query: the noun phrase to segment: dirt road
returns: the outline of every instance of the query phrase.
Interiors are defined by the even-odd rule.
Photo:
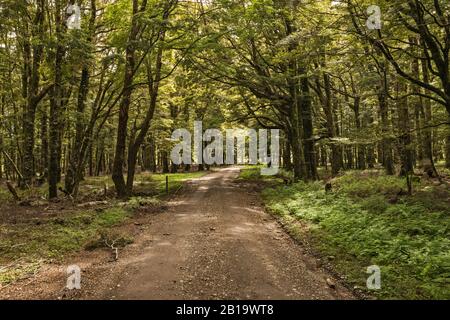
[[[248,191],[235,181],[239,173],[239,168],[230,168],[221,170],[191,182],[191,191],[171,202],[168,212],[156,217],[151,225],[146,231],[141,246],[141,253],[128,258],[126,265],[113,288],[101,294],[101,298],[112,299],[339,299],[352,298],[351,294],[343,288],[332,289],[327,286],[326,278],[331,277],[317,268],[314,259],[302,254],[302,250],[258,204],[254,192]]]
[[[134,243],[121,251],[119,260],[115,262],[108,261],[109,251],[86,252],[68,258],[61,264],[47,266],[34,278],[7,288],[0,292],[0,298],[31,299],[226,299],[354,299],[353,295],[336,281],[336,289],[330,288],[325,279],[334,278],[320,268],[317,260],[308,254],[284,232],[276,220],[264,211],[255,191],[235,179],[239,176],[239,168],[226,168],[191,181],[184,192],[170,201],[165,212],[154,215],[146,215],[141,222],[130,222],[131,228],[138,229]],[[69,291],[65,289],[67,278],[66,267],[73,264],[79,265],[82,270],[82,289]]]

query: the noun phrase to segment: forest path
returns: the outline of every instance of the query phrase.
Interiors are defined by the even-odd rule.
[[[244,189],[243,184],[235,181],[239,174],[239,168],[226,168],[190,182],[188,190],[170,202],[168,211],[155,217],[135,245],[134,253],[121,258],[121,271],[116,270],[107,288],[101,289],[97,287],[95,297],[105,299],[352,299],[353,295],[339,284],[335,290],[328,287],[326,279],[332,277],[319,268],[315,259],[303,252],[302,248],[292,240],[272,217],[264,211],[258,203],[257,194],[253,191]]]

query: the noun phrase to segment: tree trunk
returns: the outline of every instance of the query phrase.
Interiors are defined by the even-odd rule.
[[[422,132],[422,138],[423,160],[423,164],[422,166],[424,171],[429,173],[433,172],[434,177],[438,175],[437,171],[435,167],[433,156],[433,141],[432,128],[426,128],[431,125],[432,119],[431,103],[430,99],[424,97],[422,98],[423,106],[422,114],[423,116],[423,125],[425,128]],[[424,82],[429,83],[429,76],[428,67],[426,61],[422,61],[421,65],[423,80]]]
[[[82,72],[79,87],[77,102],[77,111],[75,128],[76,132],[68,168],[65,179],[65,191],[76,196],[78,189],[78,185],[82,178],[83,168],[85,164],[86,150],[86,144],[91,144],[92,124],[92,118],[87,131],[86,128],[84,116],[85,108],[89,90],[90,82],[89,61],[85,61],[82,68]],[[87,43],[91,43],[95,34],[96,6],[96,0],[91,0],[91,14],[89,22],[89,28],[86,40]]]
[[[450,169],[450,128],[448,128],[448,130],[445,143],[445,167],[449,169]]]
[[[357,146],[357,169],[361,170],[365,170],[366,169],[366,165],[365,146],[364,146],[360,144],[358,145]],[[353,108],[355,119],[355,125],[358,132],[361,130],[362,125],[361,125],[360,104],[360,100],[361,100],[359,96],[356,96],[354,100]]]
[[[60,175],[60,164],[61,130],[60,116],[62,104],[62,66],[64,55],[64,51],[62,35],[63,22],[62,20],[61,13],[62,9],[61,0],[55,0],[55,13],[56,35],[57,43],[55,56],[54,73],[54,86],[52,90],[52,94],[50,108],[50,124],[51,122],[49,133],[49,153],[50,157],[49,162],[48,178],[49,188],[49,199],[53,199],[57,197],[57,186]]]
[[[163,151],[161,152],[162,168],[162,173],[166,174],[169,173],[169,160],[168,153],[167,151]],[[203,171],[203,165],[199,165],[199,171]]]
[[[37,10],[32,24],[32,41],[26,40],[23,46],[24,64],[22,79],[22,95],[25,100],[22,122],[23,136],[23,150],[22,168],[23,180],[20,184],[23,186],[31,185],[32,181],[35,176],[35,162],[34,157],[35,135],[35,122],[37,105],[43,97],[45,91],[39,93],[40,77],[40,68],[43,56],[43,52],[42,35],[44,31],[43,26],[45,17],[44,12],[45,0],[39,0],[37,3]]]
[[[41,138],[41,152],[40,156],[41,170],[41,177],[45,179],[47,179],[48,173],[48,154],[49,150],[48,141],[48,116],[47,111],[48,113],[48,107],[46,106],[42,108],[41,113],[41,132],[40,130]]]
[[[67,172],[65,178],[65,191],[70,194],[72,194],[76,186],[81,179],[79,175],[80,170],[78,170],[78,166],[84,163],[81,158],[85,156],[82,153],[82,146],[86,127],[84,124],[84,115],[85,107],[89,86],[89,79],[90,77],[88,67],[86,64],[83,68],[80,83],[77,106],[76,127],[76,131],[72,149],[70,153],[70,158]]]
[[[301,69],[303,76],[300,81],[301,81],[301,89],[302,93],[301,102],[301,112],[303,123],[304,152],[306,169],[307,173],[306,179],[311,180],[316,180],[318,177],[317,168],[316,155],[314,147],[313,130],[312,108],[309,81],[308,77],[306,77],[306,70]]]
[[[374,146],[375,145],[371,144],[367,146],[366,151],[366,161],[368,168],[373,169],[375,165],[375,151]],[[373,122],[373,117],[370,113],[367,117],[367,123],[369,127]]]
[[[328,74],[324,73],[323,75],[325,91],[325,99],[323,105],[324,112],[326,117],[326,121],[328,136],[331,140],[331,159],[332,175],[335,176],[338,174],[341,168],[341,162],[339,148],[336,144],[332,139],[336,137],[336,128],[334,118],[333,106],[332,102],[331,83],[330,78]]]
[[[161,76],[163,45],[157,51],[154,75],[151,66],[152,61],[147,61],[147,72],[148,88],[150,99],[149,105],[143,123],[141,124],[139,133],[135,139],[134,136],[130,137],[130,145],[128,153],[128,164],[127,187],[127,193],[128,195],[132,194],[136,163],[138,153],[144,141],[149,129],[155,113],[159,91]],[[164,42],[166,29],[161,29],[159,41]],[[168,9],[163,15],[163,19],[167,20],[170,11]]]
[[[151,172],[156,172],[156,148],[155,143],[153,137],[150,136],[148,139],[148,143],[149,144],[144,147],[143,155],[144,165],[145,170],[147,170]]]
[[[413,159],[411,145],[410,120],[408,106],[408,97],[401,97],[406,94],[407,90],[407,86],[405,84],[403,79],[399,78],[397,80],[397,97],[399,97],[397,101],[398,118],[399,138],[399,152],[401,168],[400,171],[400,176],[406,176],[413,172]]]
[[[117,196],[120,198],[124,198],[128,196],[127,187],[124,177],[123,172],[125,160],[126,141],[128,128],[129,109],[131,101],[131,97],[133,92],[133,82],[136,64],[135,54],[136,50],[136,43],[140,28],[138,16],[139,11],[138,4],[138,0],[133,0],[133,15],[126,50],[125,68],[122,95],[119,111],[119,117],[117,133],[116,147],[113,167],[112,178],[115,185]],[[146,1],[144,1],[142,10],[145,9]]]
[[[296,181],[306,176],[306,169],[304,161],[304,156],[303,149],[301,144],[302,138],[300,132],[299,123],[298,108],[295,106],[290,106],[290,112],[291,128],[290,137],[292,137],[291,143],[291,147],[293,159],[294,178]]]
[[[288,134],[286,134],[286,138],[284,139],[283,158],[283,166],[286,171],[291,171],[292,169],[291,152],[291,148],[290,139],[288,136]]]
[[[300,66],[298,61],[294,54],[293,54],[287,65],[288,77],[288,85],[290,97],[292,101],[292,104],[288,106],[290,123],[289,124],[292,154],[293,158],[294,180],[297,181],[301,179],[308,179],[307,161],[305,157],[304,130],[305,130],[303,121],[309,122],[308,110],[305,110],[307,119],[303,120],[303,107],[308,106],[302,106],[301,92],[303,84],[300,84],[298,79],[300,76],[305,74],[304,68]],[[290,19],[285,16],[284,20],[287,36],[291,35],[296,31],[295,27]],[[296,49],[295,45],[290,44],[288,48],[289,51],[293,51]],[[309,96],[309,89],[305,88],[307,90],[303,93]],[[307,127],[305,131],[309,131]]]
[[[353,161],[353,152],[352,147],[347,147],[346,149],[347,161],[347,165],[346,167],[348,170],[353,169],[354,166]]]
[[[391,139],[388,135],[390,134],[389,114],[388,112],[389,108],[387,96],[386,79],[381,79],[381,88],[378,95],[379,106],[380,110],[382,134],[382,148],[383,164],[387,175],[393,175],[395,172],[394,168],[394,164],[392,152]]]

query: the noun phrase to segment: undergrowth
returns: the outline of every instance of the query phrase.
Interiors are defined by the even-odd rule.
[[[446,299],[450,298],[450,211],[450,192],[439,187],[416,183],[414,196],[397,197],[398,192],[406,187],[403,179],[373,172],[363,173],[354,171],[333,180],[333,192],[326,193],[322,182],[307,183],[300,182],[292,185],[265,189],[261,194],[269,210],[280,217],[291,229],[296,221],[300,221],[306,226],[294,235],[301,238],[307,237],[315,249],[328,258],[340,273],[344,274],[352,285],[365,291],[367,277],[366,270],[369,265],[380,265],[382,276],[382,289],[369,292],[379,298],[392,299]],[[249,173],[243,173],[245,178]]]

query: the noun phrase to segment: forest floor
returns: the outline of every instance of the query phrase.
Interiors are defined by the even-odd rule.
[[[254,299],[354,299],[356,295],[345,287],[343,282],[324,269],[321,260],[311,255],[306,247],[300,245],[288,235],[275,219],[264,210],[258,194],[258,185],[239,178],[240,168],[226,168],[188,182],[183,191],[157,210],[153,207],[147,211],[145,202],[140,208],[140,213],[123,221],[117,220],[121,234],[132,235],[132,243],[119,250],[118,260],[112,257],[110,248],[101,247],[90,251],[82,250],[53,263],[46,263],[35,269],[35,273],[3,287],[0,291],[0,298],[37,299]],[[67,277],[66,270],[68,265],[78,265],[81,269],[81,290],[65,290]],[[96,224],[109,223],[112,218],[110,214]]]
[[[259,167],[248,167],[219,169],[212,172],[169,174],[170,195],[165,195],[165,175],[145,173],[138,175],[135,188],[139,196],[123,202],[115,200],[109,177],[86,178],[77,203],[65,198],[55,203],[44,202],[46,186],[36,190],[22,192],[20,196],[27,201],[21,205],[12,202],[10,194],[0,191],[0,299],[295,299],[353,299],[357,298],[406,299],[450,299],[450,172],[441,169],[442,181],[414,176],[413,195],[406,195],[406,179],[386,175],[380,170],[349,171],[327,181],[333,185],[330,192],[325,191],[324,182],[285,184],[279,177],[261,177]],[[81,290],[66,290],[67,268],[70,264],[81,267]],[[381,270],[381,290],[366,290],[367,266],[378,265]]]
[[[267,211],[275,215],[288,233],[322,261],[324,265],[343,277],[348,284],[357,292],[382,299],[450,299],[450,171],[440,168],[441,180],[417,175],[413,177],[413,191],[410,196],[407,192],[406,179],[396,176],[386,176],[382,169],[351,170],[326,180],[332,187],[327,192],[323,181],[282,185],[272,177],[261,177],[259,168],[245,168],[241,174],[241,178],[262,186],[261,197]],[[367,290],[368,267],[379,267],[381,286],[376,290]],[[327,172],[321,171],[321,176],[325,177]]]

